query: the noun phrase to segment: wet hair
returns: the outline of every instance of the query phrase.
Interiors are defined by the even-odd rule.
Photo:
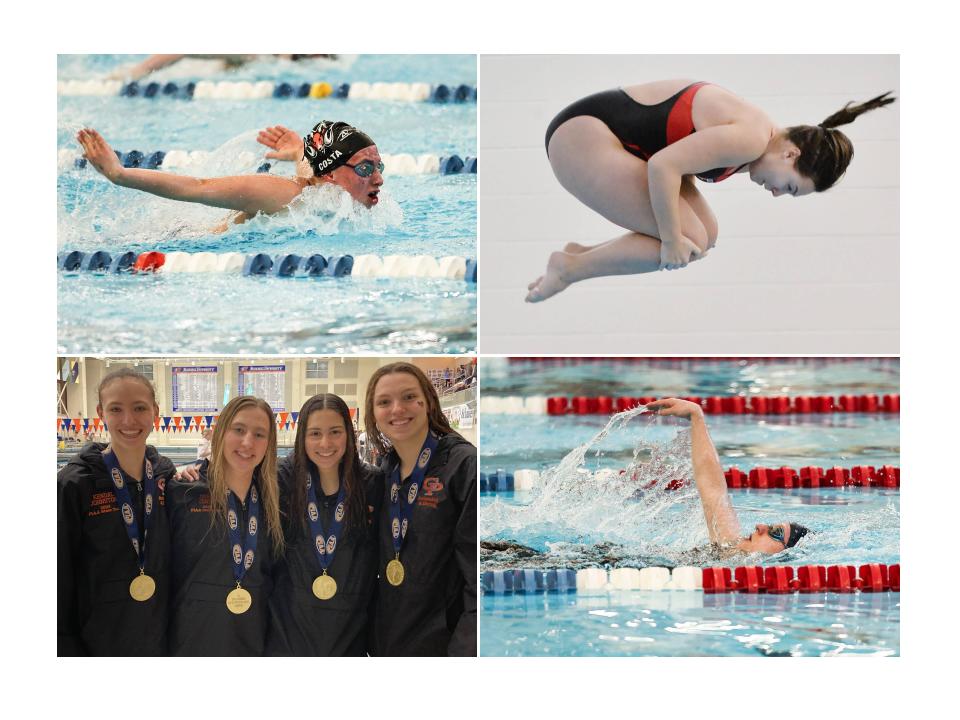
[[[839,111],[831,115],[816,126],[803,125],[786,128],[786,138],[799,148],[800,154],[796,161],[796,169],[802,175],[811,179],[817,192],[825,191],[834,185],[844,174],[854,154],[852,142],[846,135],[835,128],[851,123],[860,115],[871,110],[893,103],[896,98],[887,96],[893,91],[889,91],[861,104],[848,103]]]
[[[339,414],[343,421],[346,435],[346,448],[339,466],[339,478],[344,487],[345,503],[345,528],[364,528],[366,500],[362,466],[357,449],[355,435],[348,407],[342,398],[334,394],[325,393],[316,395],[308,399],[301,408],[293,452],[294,482],[291,492],[291,519],[298,519],[302,526],[307,527],[306,514],[307,497],[306,482],[312,461],[308,458],[305,447],[309,418],[315,411],[330,410]]]
[[[446,417],[441,410],[439,398],[436,390],[423,371],[411,363],[400,361],[383,366],[377,369],[369,380],[365,399],[364,422],[367,438],[381,455],[386,454],[389,449],[385,438],[377,427],[374,412],[374,400],[377,384],[383,376],[396,373],[403,373],[413,376],[418,382],[427,404],[427,416],[430,430],[442,434],[449,434],[455,432],[450,425]]]
[[[102,379],[97,387],[98,405],[102,405],[102,392],[108,385],[116,381],[124,379],[132,379],[141,382],[150,392],[152,401],[155,406],[157,405],[155,388],[151,382],[143,375],[130,368],[118,368],[107,373]]]
[[[788,524],[790,531],[789,537],[787,539],[785,545],[785,549],[795,546],[799,540],[811,531],[807,528],[797,523],[790,522]]]
[[[234,419],[239,412],[251,408],[262,410],[268,418],[268,442],[264,458],[254,470],[254,477],[258,482],[265,522],[272,541],[275,555],[282,555],[284,542],[279,513],[279,493],[276,468],[277,464],[277,429],[272,407],[262,399],[251,396],[241,396],[231,400],[222,410],[215,424],[207,476],[211,507],[211,525],[227,522],[227,499],[228,486],[226,480],[224,453],[225,436],[230,430]]]

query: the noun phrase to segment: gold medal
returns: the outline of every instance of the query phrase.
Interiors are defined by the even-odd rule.
[[[252,598],[249,592],[239,586],[229,593],[226,599],[226,606],[231,613],[238,614],[245,613],[252,605]]]
[[[330,575],[323,574],[315,579],[312,586],[313,593],[319,600],[327,600],[331,598],[336,594],[337,588],[336,582]]]
[[[389,562],[386,567],[386,576],[388,581],[391,585],[398,586],[403,583],[405,571],[403,566],[399,559],[394,559]]]
[[[156,587],[154,579],[141,571],[141,574],[134,578],[131,582],[129,588],[130,595],[135,601],[142,602],[148,600],[154,595]]]

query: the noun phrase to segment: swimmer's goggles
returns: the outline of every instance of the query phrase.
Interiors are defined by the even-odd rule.
[[[365,160],[355,165],[351,165],[345,162],[343,166],[353,169],[356,175],[363,178],[369,177],[377,170],[382,174],[385,166],[383,162],[375,163],[370,160]]]
[[[782,525],[778,524],[776,525],[768,525],[768,536],[774,540],[783,543],[786,549],[787,540],[784,537],[784,533]]]

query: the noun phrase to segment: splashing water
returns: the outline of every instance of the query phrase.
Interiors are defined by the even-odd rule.
[[[603,456],[602,443],[611,434],[623,431],[631,420],[648,413],[644,406],[613,415],[606,426],[587,442],[568,453],[559,464],[544,471],[529,504],[519,506],[495,500],[482,510],[480,537],[498,540],[517,540],[547,553],[550,558],[567,566],[585,553],[600,561],[620,561],[628,558],[672,556],[709,541],[698,496],[691,482],[690,437],[688,429],[682,427],[670,441],[660,444],[638,439],[633,448],[633,459],[623,471],[587,468],[587,456],[592,452],[598,460]],[[684,480],[684,485],[676,490],[676,480]]]

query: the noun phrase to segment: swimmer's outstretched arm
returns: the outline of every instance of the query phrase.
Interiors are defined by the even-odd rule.
[[[155,54],[138,64],[128,68],[122,68],[110,74],[110,78],[138,80],[156,71],[176,63],[185,58],[222,59],[232,63],[239,63],[247,60],[252,56],[246,55],[194,54]]]
[[[92,129],[84,129],[79,132],[77,138],[84,150],[84,157],[102,174],[112,182],[123,187],[141,190],[161,197],[239,211],[251,217],[259,212],[270,214],[282,210],[301,193],[301,186],[295,181],[266,174],[203,179],[176,175],[160,171],[124,168],[114,152],[98,132]]]
[[[680,208],[680,193],[683,176],[696,174],[718,167],[733,167],[754,160],[763,154],[769,140],[763,132],[745,123],[734,123],[704,129],[664,148],[652,156],[648,162],[648,184],[652,209],[658,227],[661,244],[661,269],[674,269],[682,267],[701,254],[699,248],[681,233]]]
[[[660,415],[669,415],[689,419],[691,424],[692,461],[695,484],[700,497],[711,542],[726,545],[736,544],[740,539],[740,524],[730,501],[724,475],[716,450],[710,437],[701,406],[694,403],[678,399],[663,399],[645,406]]]
[[[270,147],[274,150],[265,154],[265,158],[297,162],[303,157],[304,151],[303,140],[296,132],[283,126],[279,125],[265,128],[258,133],[257,140],[260,144]]]

